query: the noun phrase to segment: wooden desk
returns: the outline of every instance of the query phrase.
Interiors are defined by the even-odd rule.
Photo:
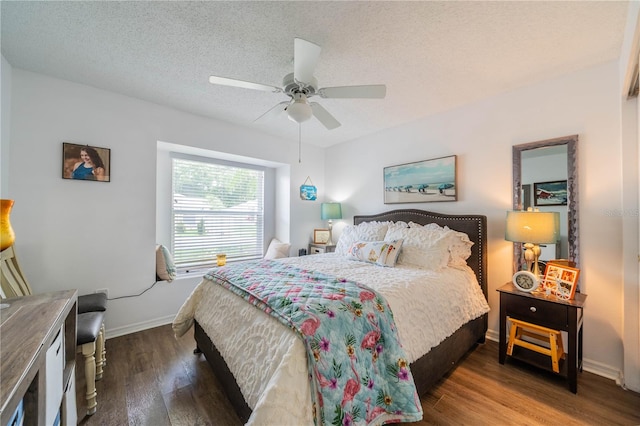
[[[0,309],[0,425],[6,425],[24,397],[24,425],[45,425],[46,386],[46,352],[56,337],[63,324],[65,332],[63,386],[67,385],[75,368],[77,299],[76,289],[7,299],[0,301],[10,306]]]
[[[538,293],[527,293],[517,290],[510,282],[496,290],[500,292],[499,357],[499,363],[504,364],[506,357],[507,342],[506,329],[506,321],[509,317],[556,330],[568,332],[568,344],[566,358],[560,365],[560,375],[568,378],[570,392],[577,393],[577,376],[578,370],[582,371],[583,321],[583,310],[587,295],[577,292],[573,300],[564,300]],[[524,349],[518,353],[514,352],[513,357],[551,371],[551,364],[547,365],[548,360],[544,356],[542,360],[533,352]]]

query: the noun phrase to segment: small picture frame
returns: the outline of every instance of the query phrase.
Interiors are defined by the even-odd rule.
[[[534,206],[550,206],[567,205],[568,199],[567,184],[567,180],[562,180],[558,181],[551,181],[534,183]]]
[[[547,263],[544,278],[544,285],[546,289],[550,289],[550,292],[560,299],[569,300],[573,300],[578,285],[579,269],[564,265],[560,265],[552,263]]]
[[[313,240],[314,244],[326,244],[329,240],[330,235],[330,231],[327,229],[314,229],[314,238]]]
[[[86,145],[82,145],[63,142],[62,179],[84,180],[87,181],[110,182],[110,149]]]

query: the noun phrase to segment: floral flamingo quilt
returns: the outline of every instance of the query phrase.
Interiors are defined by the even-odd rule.
[[[416,421],[422,419],[422,410],[405,353],[400,344],[391,309],[383,296],[374,290],[356,282],[311,270],[298,268],[286,263],[260,260],[240,263],[209,271],[205,278],[226,288],[277,319],[295,331],[302,339],[306,348],[309,377],[311,388],[313,417],[316,424],[328,425],[379,424]]]

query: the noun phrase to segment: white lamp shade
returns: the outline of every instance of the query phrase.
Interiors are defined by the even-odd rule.
[[[327,220],[342,219],[341,203],[321,203],[321,220]]]
[[[505,239],[509,241],[515,242],[539,244],[545,244],[556,243],[560,236],[559,227],[560,229],[560,217],[558,212],[542,212],[520,211],[508,211],[507,216]]]
[[[309,120],[312,116],[312,110],[310,105],[303,100],[297,99],[296,101],[287,107],[288,118],[295,122],[300,123]]]

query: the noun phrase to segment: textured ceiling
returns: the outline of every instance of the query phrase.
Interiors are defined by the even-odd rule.
[[[368,84],[387,84],[386,99],[316,99],[343,124],[335,130],[326,130],[315,118],[302,124],[302,141],[324,147],[353,139],[522,86],[619,58],[626,18],[628,2],[484,1],[375,2],[325,1],[277,2],[83,2],[27,2],[1,1],[1,37],[2,53],[12,66],[128,95],[205,116],[252,127],[296,142],[298,137],[298,126],[283,116],[266,124],[252,124],[254,120],[277,103],[288,99],[285,95],[209,84],[208,76],[215,75],[280,86],[283,76],[293,71],[293,39],[298,36],[323,47],[315,74],[320,87]]]

